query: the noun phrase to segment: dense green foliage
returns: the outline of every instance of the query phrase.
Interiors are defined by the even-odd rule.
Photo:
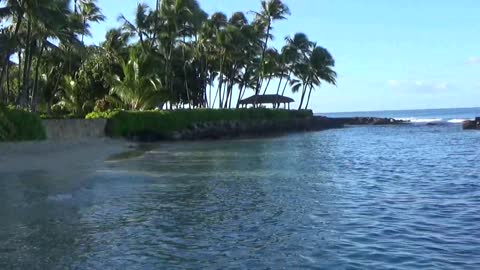
[[[139,3],[133,21],[120,15],[118,28],[111,29],[99,46],[84,44],[84,37],[89,35],[90,24],[103,22],[104,18],[96,0],[0,0],[0,95],[0,103],[13,104],[32,111],[55,116],[64,115],[83,116],[89,112],[126,109],[135,110],[199,108],[236,108],[239,99],[252,95],[264,94],[270,91],[282,95],[290,85],[292,92],[301,92],[300,109],[307,108],[312,90],[323,82],[335,84],[336,74],[333,69],[335,62],[329,52],[308,39],[304,33],[298,33],[285,39],[285,44],[281,49],[270,46],[273,37],[275,21],[286,19],[290,12],[288,7],[280,0],[259,1],[259,11],[246,13],[239,11],[229,17],[223,13],[207,14],[196,0],[157,0],[154,7]]]
[[[237,110],[227,109],[218,110],[210,109],[200,109],[196,110],[153,111],[138,112],[132,111],[119,111],[108,113],[94,113],[87,115],[87,119],[104,118],[109,119],[107,127],[107,134],[114,137],[129,137],[144,134],[154,134],[158,136],[168,136],[172,132],[186,129],[197,123],[228,121],[246,121],[269,120],[282,120],[296,118],[307,118],[313,115],[310,110],[293,111],[283,110],[259,109],[235,109]]]
[[[37,140],[42,140],[46,138],[44,127],[42,126],[41,119],[35,114],[22,110],[8,108],[0,106],[0,141],[14,141]]]

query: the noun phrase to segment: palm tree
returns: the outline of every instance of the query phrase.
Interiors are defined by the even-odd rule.
[[[312,85],[310,87],[306,105],[304,109],[307,109],[309,104],[311,93],[314,86],[320,86],[321,82],[323,81],[332,85],[336,85],[336,78],[337,74],[333,69],[335,62],[329,51],[322,47],[315,47],[312,52],[310,59],[310,64],[313,70],[314,74],[312,81]]]
[[[74,115],[78,116],[82,115],[84,110],[84,106],[86,102],[82,96],[82,92],[77,83],[71,76],[67,75],[64,78],[62,87],[63,91],[59,95],[60,101],[56,104],[54,106],[70,112]]]
[[[117,19],[122,22],[122,30],[129,34],[130,36],[134,36],[138,37],[141,47],[146,51],[151,44],[149,41],[148,43],[150,26],[149,23],[149,13],[150,11],[148,5],[139,3],[135,12],[135,22],[131,22],[123,15],[119,15],[121,16]]]
[[[23,20],[25,23],[23,30],[25,35],[23,42],[24,51],[23,54],[23,67],[22,85],[17,104],[21,106],[26,107],[30,95],[30,91],[33,87],[30,75],[34,57],[40,55],[39,60],[49,38],[56,38],[62,40],[66,39],[73,40],[76,33],[80,34],[85,33],[77,20],[72,15],[69,9],[69,0],[25,0],[23,7],[24,16]]]
[[[4,53],[1,54],[0,63],[0,95],[3,90],[4,81],[8,75],[9,64],[11,55],[12,55],[14,50],[19,44],[19,39],[18,35],[21,27],[25,12],[24,7],[24,3],[17,0],[0,0],[0,4],[3,3],[6,5],[0,9],[0,21],[11,21],[12,25],[6,29],[2,29],[2,48],[4,49]]]
[[[264,90],[263,95],[265,95],[267,91],[271,81],[274,76],[278,76],[279,72],[280,60],[280,56],[277,50],[273,48],[268,48],[265,54],[265,63],[263,66],[264,70],[261,72],[264,74],[268,77],[267,84]]]
[[[261,66],[259,72],[264,71],[265,60],[265,54],[268,47],[268,42],[271,37],[272,23],[277,20],[282,20],[287,18],[285,16],[290,14],[290,11],[287,5],[286,5],[280,0],[271,0],[265,1],[265,0],[261,3],[262,7],[262,11],[259,13],[257,13],[257,20],[260,26],[266,31],[261,54],[260,61]],[[258,80],[255,93],[258,95],[260,91],[261,83],[264,74],[259,74]]]
[[[286,79],[281,95],[283,96],[285,92],[288,85],[291,84],[292,74],[294,74],[299,64],[306,61],[311,49],[312,43],[304,33],[297,33],[292,37],[294,38],[288,37],[285,38],[286,43],[283,47],[281,53],[279,63],[279,73],[280,79],[279,84],[277,88],[277,96],[280,92],[281,85],[283,79]]]
[[[89,22],[93,22],[98,23],[104,21],[106,17],[102,14],[101,9],[96,5],[97,0],[80,0],[79,8],[81,17],[82,17],[83,27],[85,29],[89,29],[88,24]],[[82,34],[82,39],[81,37],[82,44],[84,40],[84,34]]]
[[[119,97],[121,101],[127,105],[130,110],[141,110],[150,109],[160,104],[162,95],[161,91],[162,87],[160,80],[145,69],[145,64],[140,58],[136,50],[132,49],[130,53],[130,58],[128,62],[126,62],[121,59],[122,72],[123,78],[117,75],[114,76],[114,85],[111,90],[111,94]]]
[[[82,54],[78,49],[83,48],[83,44],[78,40],[78,36],[88,34],[88,29],[84,28],[85,24],[83,24],[81,18],[77,15],[73,14],[70,9],[68,0],[58,0],[50,2],[51,5],[45,8],[44,12],[48,12],[48,16],[42,13],[35,14],[35,16],[29,19],[34,22],[32,28],[30,41],[32,42],[29,55],[25,54],[25,61],[24,70],[28,69],[28,74],[23,83],[31,89],[31,93],[26,87],[22,88],[31,94],[27,98],[31,97],[30,104],[32,111],[36,111],[36,105],[38,101],[39,93],[40,68],[44,62],[44,54],[46,50],[53,50],[57,51],[61,48],[49,40],[54,39],[59,41],[61,46],[67,49],[68,53],[69,67],[71,67],[73,61],[72,56],[80,59]],[[34,59],[34,63],[33,72],[30,71]],[[33,73],[33,78],[29,75]],[[77,53],[74,55],[71,53]]]
[[[112,29],[107,32],[105,37],[105,41],[100,44],[101,47],[104,48],[107,53],[114,58],[127,58],[129,53],[127,47],[132,36],[131,33],[124,32],[120,29]]]

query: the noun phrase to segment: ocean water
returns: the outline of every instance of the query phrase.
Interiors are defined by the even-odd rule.
[[[462,131],[460,124],[446,122],[439,125],[412,124],[395,126],[365,126],[289,135],[280,137],[207,142],[150,144],[144,152],[113,158],[98,170],[80,179],[62,179],[41,171],[26,171],[22,174],[8,173],[0,177],[0,269],[480,269],[480,131]],[[392,116],[397,113],[403,117],[430,119],[457,119],[474,117],[477,109],[470,114],[443,111],[439,114],[420,112],[395,112],[390,115],[379,113],[372,116]]]
[[[459,124],[466,120],[472,120],[476,117],[480,117],[480,108],[464,108],[442,109],[411,110],[386,111],[362,112],[331,113],[319,114],[332,117],[387,117],[405,120],[415,123],[423,124],[426,123],[448,123]]]

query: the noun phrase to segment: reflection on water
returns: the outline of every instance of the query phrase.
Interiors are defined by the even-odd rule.
[[[480,264],[480,210],[479,169],[472,165],[478,158],[479,151],[471,147],[480,141],[479,133],[462,133],[455,127],[418,127],[402,126],[357,128],[302,134],[270,139],[153,145],[149,148],[112,157],[103,168],[81,179],[64,179],[39,171],[0,175],[0,262],[0,269],[83,269],[234,268],[288,268],[411,269],[478,268]]]

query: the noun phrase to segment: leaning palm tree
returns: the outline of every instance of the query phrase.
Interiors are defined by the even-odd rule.
[[[151,109],[160,104],[162,95],[162,86],[159,79],[155,76],[151,75],[145,68],[136,51],[133,48],[130,53],[130,58],[128,62],[126,62],[122,59],[120,59],[123,73],[123,78],[117,75],[114,76],[113,86],[110,93],[117,96],[130,110],[142,110]]]
[[[310,59],[310,65],[313,71],[313,76],[312,83],[310,86],[306,104],[305,109],[307,109],[309,104],[311,93],[315,86],[319,87],[322,81],[336,86],[336,78],[337,74],[333,69],[335,62],[331,54],[325,48],[321,47],[315,47],[312,52]]]

